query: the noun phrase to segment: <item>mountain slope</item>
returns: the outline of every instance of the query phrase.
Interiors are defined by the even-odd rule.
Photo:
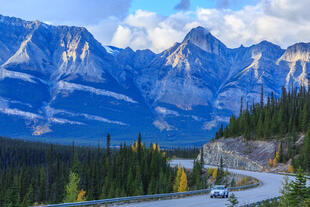
[[[141,98],[130,90],[124,88],[109,72],[118,68],[113,55],[109,54],[105,48],[84,28],[60,26],[56,27],[37,22],[25,22],[16,18],[1,17],[0,27],[12,28],[6,34],[8,38],[17,38],[16,43],[20,39],[20,46],[10,47],[10,42],[1,39],[4,48],[9,48],[10,57],[6,57],[1,66],[1,89],[0,93],[2,106],[0,110],[5,118],[14,122],[17,118],[19,123],[23,125],[21,133],[14,133],[15,136],[31,135],[45,135],[55,137],[95,137],[102,136],[107,132],[101,129],[117,130],[121,127],[130,127],[132,131],[131,135],[135,135],[139,128],[134,128],[133,124],[149,123],[150,111]],[[12,127],[5,131],[3,135],[11,135],[16,129]],[[16,30],[24,30],[23,34],[18,36],[14,35]],[[138,120],[134,117],[138,112],[142,115]]]
[[[110,131],[116,142],[133,139],[140,130],[147,141],[156,141],[167,144],[174,143],[176,139],[181,143],[200,143],[213,134],[219,123],[228,121],[231,114],[238,115],[241,95],[245,102],[258,101],[262,85],[266,96],[272,91],[278,96],[282,86],[301,85],[308,86],[309,70],[310,44],[299,43],[284,50],[278,46],[266,41],[252,46],[232,49],[228,48],[207,30],[201,27],[194,28],[189,32],[181,43],[177,43],[160,54],[156,54],[149,50],[133,50],[129,48],[122,49],[110,46],[102,46],[85,28],[47,25],[38,21],[31,22],[11,17],[0,16],[0,120],[7,120],[0,123],[3,135],[9,136],[34,138],[36,136],[71,142],[72,138],[82,142],[89,137],[94,142]]]

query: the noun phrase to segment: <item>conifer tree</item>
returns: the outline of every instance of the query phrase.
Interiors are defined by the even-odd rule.
[[[192,173],[192,178],[194,185],[197,190],[200,189],[201,185],[202,187],[201,172],[202,174],[201,165],[198,161],[194,161],[194,165]]]
[[[110,158],[111,151],[110,147],[111,137],[109,132],[107,135],[106,141],[107,145],[107,157]]]
[[[234,178],[232,178],[230,185],[231,187],[235,187],[236,186],[236,182]]]
[[[240,110],[239,115],[242,115],[243,111],[243,98],[241,95],[240,106]]]
[[[79,192],[78,188],[80,180],[78,174],[72,171],[71,170],[69,177],[69,182],[66,186],[65,188],[65,192],[64,203],[74,202],[78,199],[77,198]]]
[[[304,143],[303,147],[304,146],[303,150],[304,162],[304,168],[309,171],[310,171],[310,127],[309,130],[308,130],[304,139]]]
[[[289,189],[288,198],[290,206],[301,206],[301,205],[307,197],[307,195],[306,180],[305,176],[301,168],[299,168],[297,172],[295,180],[290,183],[289,185]]]
[[[201,169],[200,173],[202,174],[202,170],[204,167],[204,153],[203,146],[201,147],[200,156],[200,169]]]
[[[279,163],[282,163],[284,160],[283,149],[282,142],[280,142],[279,150],[278,159]]]
[[[263,84],[261,87],[261,96],[260,103],[260,107],[263,108],[264,104],[264,93]]]
[[[40,182],[39,199],[40,201],[44,201],[46,200],[47,188],[47,184],[46,169],[43,167],[41,167],[40,174]]]
[[[216,181],[215,184],[223,184],[224,180],[224,175],[223,160],[221,156],[220,160],[220,164],[219,167],[217,171]]]
[[[281,192],[282,196],[280,198],[280,206],[289,206],[289,201],[288,196],[290,192],[289,193],[290,186],[288,185],[290,185],[288,176],[286,176],[285,175],[284,180],[282,183],[282,187]]]
[[[234,193],[232,193],[228,200],[229,202],[229,204],[226,204],[226,206],[231,207],[236,207],[237,206],[239,202]]]
[[[139,133],[138,140],[138,144],[137,148],[138,158],[139,163],[141,163],[141,158],[142,154],[141,156],[142,150],[142,145],[141,147],[142,143],[141,138],[141,133]]]
[[[135,175],[136,173],[135,182],[135,193],[133,194],[137,195],[141,195],[144,194],[142,180],[141,173],[139,165],[137,165],[136,167],[136,171]]]
[[[29,186],[31,187],[29,187],[27,192],[25,196],[24,197],[22,204],[23,207],[27,207],[31,206],[34,202],[34,193],[32,185]]]

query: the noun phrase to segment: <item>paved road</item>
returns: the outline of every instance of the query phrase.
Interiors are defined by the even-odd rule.
[[[251,203],[279,196],[284,176],[275,174],[249,171],[244,170],[228,169],[230,172],[254,177],[261,181],[262,185],[258,187],[237,192],[234,192],[239,201],[239,205]],[[228,203],[227,199],[212,199],[207,195],[198,195],[184,198],[180,198],[167,200],[149,201],[138,203],[127,204],[125,205],[119,205],[125,207],[206,207],[224,207]],[[171,163],[172,167],[179,164],[186,168],[191,169],[193,166],[193,160],[173,160]]]

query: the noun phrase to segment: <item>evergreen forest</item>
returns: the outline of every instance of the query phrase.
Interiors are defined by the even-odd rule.
[[[147,145],[141,142],[141,134],[135,143],[131,145],[122,144],[117,148],[110,147],[111,137],[109,134],[106,139],[107,144],[105,148],[99,147],[91,147],[75,146],[74,143],[70,146],[26,141],[1,137],[0,140],[0,207],[26,206],[102,199],[127,196],[188,191],[191,188],[192,178],[187,179],[188,173],[183,168],[179,167],[174,168],[170,167],[166,153],[160,149],[159,145],[155,144]],[[189,148],[189,152],[179,149],[174,154],[172,149],[168,149],[171,156],[183,154],[188,155],[192,155],[198,151]]]
[[[279,148],[275,150],[276,157],[278,162],[286,162],[290,159],[294,169],[298,169],[300,167],[304,170],[310,172],[310,90],[304,87],[287,89],[283,87],[281,96],[278,98],[272,93],[264,100],[263,86],[261,89],[261,97],[259,103],[254,103],[254,100],[249,107],[249,103],[243,103],[243,98],[241,98],[240,115],[239,117],[232,115],[230,119],[229,124],[225,127],[222,125],[216,133],[215,139],[221,138],[236,137],[242,136],[246,140],[268,140],[273,141],[275,140],[279,142]],[[298,142],[303,140],[303,145]]]

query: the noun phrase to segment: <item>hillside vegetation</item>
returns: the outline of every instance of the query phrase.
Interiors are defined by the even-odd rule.
[[[27,206],[38,204],[59,203],[101,199],[126,196],[161,193],[166,193],[175,191],[184,191],[188,190],[186,173],[183,168],[178,170],[170,167],[165,152],[161,151],[157,144],[151,144],[148,148],[141,141],[141,135],[133,145],[122,144],[119,149],[112,149],[110,146],[110,136],[107,135],[107,148],[95,147],[83,147],[56,145],[36,142],[29,142],[5,138],[0,138],[0,207]],[[178,186],[182,184],[182,188]]]
[[[281,142],[275,150],[275,160],[272,162],[286,162],[291,160],[293,169],[297,169],[300,167],[309,172],[310,170],[310,90],[303,87],[298,88],[293,88],[287,91],[283,86],[282,91],[281,98],[277,98],[272,93],[267,97],[267,101],[264,100],[263,91],[263,86],[261,92],[261,101],[257,104],[252,103],[249,107],[248,103],[243,104],[243,99],[241,98],[240,116],[238,118],[232,114],[228,125],[224,128],[222,124],[214,139],[223,138],[242,136],[247,140],[272,140],[276,139]]]

